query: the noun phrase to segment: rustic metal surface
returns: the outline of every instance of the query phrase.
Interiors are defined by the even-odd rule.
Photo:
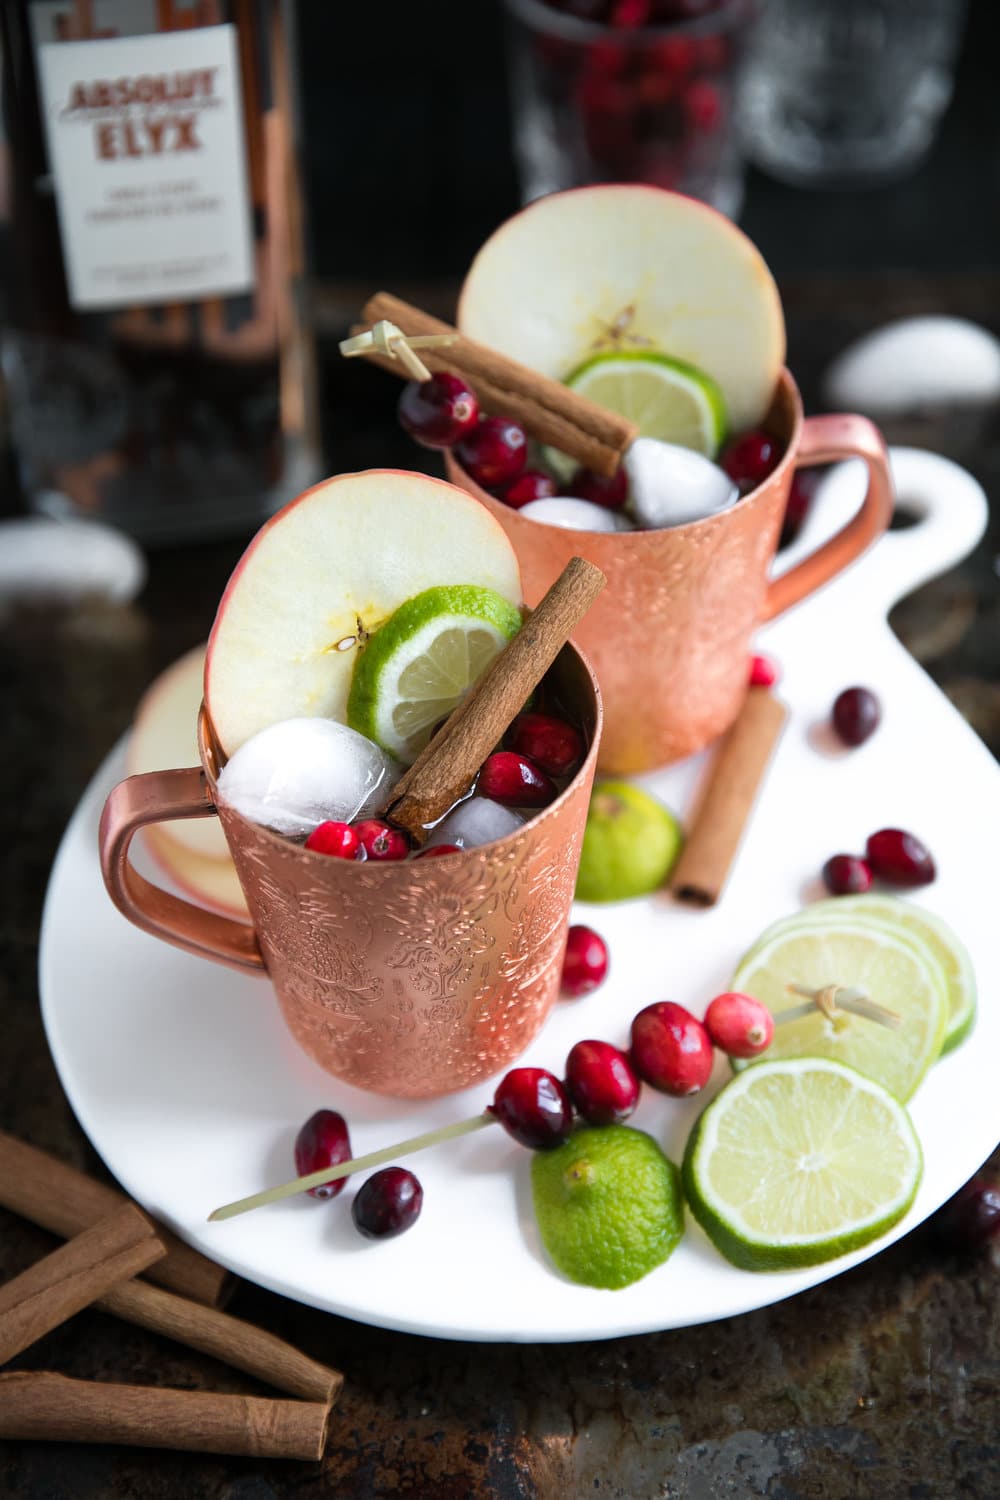
[[[345,1370],[347,1378],[323,1464],[264,1462],[121,1449],[0,1445],[0,1495],[42,1500],[357,1500],[401,1494],[436,1500],[562,1500],[591,1495],[619,1500],[950,1500],[994,1500],[1000,1492],[1000,1272],[989,1252],[960,1255],[941,1246],[929,1224],[849,1274],[781,1305],[697,1329],[571,1346],[474,1346],[393,1334],[321,1314],[243,1284],[231,1309]],[[72,1116],[49,1058],[38,1011],[35,962],[44,885],[62,829],[93,770],[128,723],[141,690],[164,665],[205,636],[220,588],[241,549],[236,543],[154,555],[149,587],[132,610],[0,617],[0,689],[5,795],[0,811],[0,1124],[98,1175],[104,1170]],[[1000,532],[995,516],[988,539],[962,568],[903,603],[893,618],[905,641],[933,645],[926,666],[1000,754],[1000,609],[995,568]],[[56,1368],[70,1375],[252,1392],[252,1382],[203,1357],[89,1311],[19,1356],[18,1368]],[[900,311],[939,311],[938,288],[881,282],[839,289],[783,287],[792,329],[791,362],[810,398],[812,376],[849,337]],[[361,466],[367,453],[412,466],[420,457],[391,427],[397,386],[375,371],[356,385],[354,371],[329,408],[335,432],[357,430],[354,449],[338,446],[338,463]],[[995,420],[967,447],[939,423],[934,442],[970,467],[994,494],[1000,487],[1000,441]],[[53,1244],[50,1237],[0,1212],[0,1279],[12,1276]],[[950,290],[948,309],[989,322],[1000,304],[996,281]],[[455,1276],[462,1276],[463,1236],[455,1225]]]

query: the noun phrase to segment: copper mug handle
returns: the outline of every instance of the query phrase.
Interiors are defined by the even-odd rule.
[[[253,927],[207,911],[152,884],[137,872],[129,859],[129,849],[135,833],[146,824],[178,819],[215,815],[216,809],[206,775],[201,766],[132,776],[117,785],[107,798],[100,821],[99,844],[102,873],[112,901],[128,920],[141,929],[197,956],[212,959],[244,972],[264,973],[265,965]]]
[[[761,618],[769,621],[824,585],[850,564],[887,529],[894,509],[894,490],[885,442],[876,426],[863,416],[837,414],[805,418],[794,466],[838,462],[850,457],[861,457],[868,466],[868,489],[862,506],[855,516],[821,547],[769,584]]]

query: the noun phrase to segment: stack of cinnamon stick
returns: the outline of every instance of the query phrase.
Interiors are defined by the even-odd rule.
[[[66,1244],[0,1288],[0,1367],[73,1314],[89,1305],[218,1358],[296,1399],[272,1399],[70,1379],[50,1371],[0,1372],[0,1438],[111,1443],[269,1457],[320,1459],[324,1450],[330,1413],[343,1385],[342,1374],[309,1358],[279,1338],[219,1310],[232,1282],[226,1270],[184,1245],[123,1196],[10,1135],[0,1132],[0,1205],[69,1240]]]

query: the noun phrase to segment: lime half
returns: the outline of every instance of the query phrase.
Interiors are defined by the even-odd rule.
[[[565,381],[570,388],[636,424],[641,435],[690,448],[713,459],[726,435],[726,415],[723,395],[713,379],[697,368],[659,353],[631,351],[596,355],[577,368]]]
[[[844,916],[840,920],[786,921],[771,928],[739,964],[730,987],[753,996],[769,1007],[777,1023],[767,1058],[827,1057],[847,1064],[886,1087],[900,1100],[908,1100],[941,1050],[948,1012],[947,990],[941,968],[924,945],[897,930]],[[870,999],[898,1016],[899,1028],[843,1011],[832,1020],[816,1007],[800,1018],[781,1023],[782,1012],[809,1003],[789,988],[794,984],[818,992],[832,986],[861,989]],[[760,1066],[733,1061],[735,1068]]]
[[[617,1290],[636,1281],[667,1259],[683,1234],[683,1205],[679,1173],[651,1136],[626,1125],[583,1128],[553,1151],[534,1153],[531,1166],[534,1207],[541,1237],[552,1262],[571,1280],[594,1287]]]
[[[922,1175],[921,1148],[906,1109],[881,1086],[840,1063],[816,1058],[758,1063],[729,1083],[700,1116],[688,1140],[683,1165],[684,1188],[692,1212],[717,1247],[734,1264],[754,1271],[806,1266],[829,1260],[872,1241],[895,1224],[911,1205]]]
[[[521,626],[521,615],[514,605],[493,590],[470,585],[429,588],[405,602],[370,636],[355,665],[347,706],[348,726],[369,737],[405,764],[410,764],[423,749],[438,723],[448,716]]]

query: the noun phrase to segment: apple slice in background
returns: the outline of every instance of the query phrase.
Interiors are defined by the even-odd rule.
[[[204,695],[216,735],[227,756],[268,725],[292,718],[322,716],[346,723],[346,706],[358,645],[406,600],[434,585],[471,584],[493,589],[518,607],[523,600],[516,556],[502,528],[478,502],[447,482],[404,471],[374,470],[335,477],[311,489],[277,513],[254,538],[233,573],[220,604],[207,648]]]
[[[149,687],[138,705],[126,755],[126,768],[128,775],[198,765],[197,718],[202,698],[205,648],[199,645],[166,669]],[[223,914],[247,917],[247,907],[217,818],[179,820],[145,827],[142,836],[145,848],[157,866],[185,895]]]
[[[641,185],[599,185],[556,193],[536,201],[499,227],[477,253],[466,277],[459,300],[458,323],[461,332],[555,379],[564,380],[590,355],[604,351],[651,349],[688,363],[712,377],[723,391],[731,433],[757,425],[768,411],[785,354],[785,329],[779,294],[766,263],[748,238],[720,213],[692,199],[660,189]]]

